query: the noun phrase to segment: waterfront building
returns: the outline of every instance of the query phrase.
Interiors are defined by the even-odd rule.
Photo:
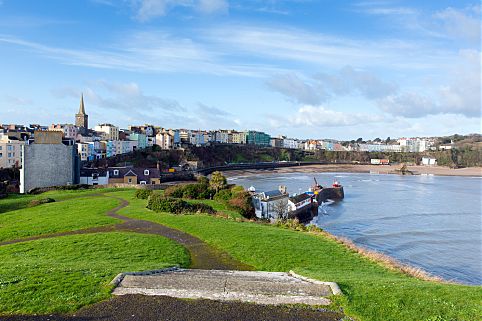
[[[99,137],[103,140],[119,140],[119,127],[109,124],[105,123],[107,124],[100,124],[96,126],[95,126],[94,130],[102,135]]]
[[[0,133],[0,168],[4,168],[19,167],[21,163],[22,152],[22,148],[25,144],[25,141],[20,140],[16,137],[12,137],[7,134]]]
[[[136,142],[136,144],[132,144],[133,148],[133,150],[138,148],[139,149],[145,149],[147,146],[147,138],[146,134],[138,133],[130,133],[129,136],[129,140],[132,142]]]
[[[52,131],[59,131],[63,132],[63,134],[64,138],[76,140],[76,138],[78,134],[78,129],[75,125],[71,124],[53,124],[49,126],[49,130]]]
[[[271,136],[263,132],[255,131],[248,131],[246,135],[246,144],[249,144],[261,146],[270,146],[270,142]]]
[[[279,137],[272,137],[270,140],[270,146],[273,147],[279,148],[283,147],[283,138]]]
[[[289,138],[283,137],[282,142],[282,147],[284,148],[293,149],[297,149],[299,148],[299,144],[298,140],[293,138]]]
[[[241,132],[233,131],[232,134],[232,143],[235,144],[246,144],[247,142],[247,133],[245,132]]]
[[[258,218],[265,219],[277,219],[281,214],[287,215],[289,210],[288,205],[289,195],[286,190],[286,186],[279,186],[279,189],[277,190],[262,192],[257,193],[253,186],[249,189],[252,195],[252,199],[253,205],[255,209],[255,214]]]
[[[83,96],[83,93],[81,96],[79,111],[75,116],[75,125],[84,131],[86,131],[88,128],[88,116],[85,111]]]

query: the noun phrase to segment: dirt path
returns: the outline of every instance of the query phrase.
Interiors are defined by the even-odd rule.
[[[262,320],[328,320],[332,321],[342,320],[343,314],[330,311],[288,307],[270,306],[236,302],[222,302],[207,300],[186,300],[162,296],[122,295],[85,307],[73,314],[67,315],[34,315],[0,316],[0,320],[19,321],[37,320],[42,321],[88,321],[156,320],[243,320],[247,321]],[[236,260],[226,253],[215,249],[199,239],[187,233],[153,222],[131,218],[118,214],[119,210],[128,206],[129,202],[121,198],[109,196],[122,202],[118,206],[106,213],[108,216],[122,220],[122,223],[73,231],[49,234],[1,242],[0,246],[34,240],[70,235],[86,234],[104,232],[123,231],[164,236],[184,246],[189,252],[191,256],[191,263],[190,268],[197,269],[240,270],[253,270],[252,267]],[[99,196],[99,194],[93,194],[90,196]]]
[[[259,320],[268,321],[312,321],[316,320],[325,321],[337,321],[343,319],[343,314],[334,312],[326,311],[322,309],[291,308],[275,306],[268,306],[237,302],[222,302],[207,300],[185,300],[162,296],[125,295],[116,297],[82,309],[72,315],[22,316],[0,317],[0,321],[111,321],[123,321],[127,320],[138,321],[159,321],[163,320],[176,321],[200,320],[213,321],[230,320],[245,321],[255,321]]]
[[[113,198],[120,201],[120,205],[108,211],[105,215],[121,220],[122,223],[111,225],[90,228],[35,236],[0,242],[0,246],[35,240],[71,235],[87,234],[104,232],[125,231],[146,234],[151,234],[163,236],[172,240],[182,245],[189,251],[191,258],[191,263],[190,268],[197,269],[237,270],[253,270],[253,268],[232,258],[229,254],[215,249],[196,237],[176,229],[170,228],[160,224],[148,221],[130,218],[116,213],[130,204],[127,200],[120,198],[103,194],[92,194],[88,196],[94,197],[103,196]]]

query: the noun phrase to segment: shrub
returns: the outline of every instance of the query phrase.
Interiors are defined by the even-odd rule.
[[[183,196],[183,189],[184,185],[174,185],[176,186],[171,186],[167,188],[164,192],[164,195],[167,197],[182,198]]]
[[[214,192],[206,185],[197,183],[195,184],[189,184],[173,186],[170,187],[165,190],[164,195],[167,197],[181,198],[196,199],[210,199]]]
[[[240,193],[245,192],[245,190],[242,186],[236,185],[235,186],[231,188],[231,192],[233,196],[235,196]]]
[[[201,213],[214,214],[215,210],[210,206],[202,203],[198,204],[192,204],[180,199],[168,197],[165,197],[159,194],[152,194],[149,196],[147,208],[157,212],[166,212],[176,214],[197,213]]]
[[[249,192],[244,191],[239,193],[229,201],[230,208],[231,207],[236,210],[243,216],[247,218],[250,218],[254,216],[254,208],[252,204],[251,194],[250,196]]]
[[[197,179],[198,184],[204,185],[208,186],[209,184],[209,179],[205,176],[199,176]]]
[[[232,194],[231,190],[223,189],[225,190],[221,190],[214,195],[214,200],[223,202],[227,202],[232,198]]]
[[[152,194],[152,190],[142,189],[137,189],[135,193],[135,197],[138,199],[148,199],[151,194]]]
[[[55,202],[55,199],[49,198],[45,198],[41,199],[33,200],[28,204],[28,207],[33,207],[44,204],[49,203]]]

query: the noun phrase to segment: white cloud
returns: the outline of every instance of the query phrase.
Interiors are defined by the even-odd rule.
[[[131,0],[131,4],[136,13],[135,14],[136,19],[142,22],[146,22],[154,18],[165,16],[169,10],[179,7],[189,8],[204,14],[224,13],[227,12],[229,6],[227,0]]]
[[[480,45],[481,37],[480,5],[473,6],[462,9],[458,9],[450,7],[440,11],[436,12],[433,16],[435,20],[434,23],[434,28],[441,29],[449,36],[453,38],[459,39],[461,38]]]
[[[411,91],[405,91],[379,99],[377,104],[382,110],[391,114],[401,116],[413,118],[420,117],[427,115],[444,114],[455,114],[464,115],[467,117],[480,117],[482,105],[481,100],[481,53],[474,50],[463,50],[459,52],[459,58],[457,62],[448,73],[450,81],[449,85],[443,85],[432,88],[424,88],[423,94]]]
[[[277,115],[267,115],[268,123],[273,129],[308,128],[337,127],[343,127],[365,125],[372,123],[382,122],[384,117],[372,114],[354,113],[349,113],[332,110],[322,106],[304,105],[300,107],[296,113],[289,115],[285,117]]]
[[[9,95],[5,95],[3,100],[9,104],[9,105],[18,106],[25,106],[30,105],[34,102],[31,99],[27,98]]]
[[[294,73],[284,74],[273,76],[272,78],[268,79],[266,83],[269,88],[273,90],[281,93],[295,102],[303,104],[311,104],[315,105],[320,103],[326,99],[325,94],[316,88],[316,86],[305,81],[300,78]]]
[[[343,96],[355,94],[360,95],[368,99],[375,99],[385,97],[397,91],[394,84],[382,80],[373,74],[366,71],[356,70],[350,66],[346,66],[336,72],[331,74],[325,73],[318,73],[314,77],[307,80],[302,79],[295,74],[288,74],[276,75],[267,81],[268,87],[275,91],[279,92],[296,102],[303,104],[316,105],[328,100],[333,97],[338,96]]]

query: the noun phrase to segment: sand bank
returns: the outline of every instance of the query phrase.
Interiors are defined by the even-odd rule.
[[[313,165],[289,167],[280,168],[269,170],[236,170],[222,172],[227,177],[251,175],[257,175],[266,173],[301,173],[324,172],[337,172],[360,173],[397,174],[396,170],[400,169],[400,165],[393,166],[379,165],[333,164],[327,165]],[[428,175],[447,176],[461,176],[482,177],[482,167],[476,167],[456,169],[452,169],[448,167],[438,166],[408,166],[408,170],[412,172],[416,175],[420,175],[424,174]]]

